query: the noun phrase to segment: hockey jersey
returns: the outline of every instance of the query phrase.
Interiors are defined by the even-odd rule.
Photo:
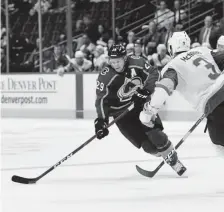
[[[107,118],[114,115],[118,114],[128,107],[131,103],[132,96],[135,92],[138,87],[146,89],[151,93],[154,91],[155,83],[159,78],[159,73],[156,69],[149,65],[148,61],[143,58],[144,57],[136,56],[132,55],[127,58],[127,61],[125,66],[125,70],[121,73],[116,72],[110,65],[107,65],[100,73],[97,80],[96,85],[96,100],[95,104],[97,112],[98,118]]]
[[[174,71],[177,73],[176,86],[176,90],[180,92],[187,101],[192,104],[193,107],[200,112],[205,113],[212,111],[206,111],[205,108],[208,101],[215,94],[224,86],[224,75],[222,75],[219,67],[216,63],[212,54],[211,50],[205,47],[199,47],[191,50],[187,52],[182,53],[177,56],[169,63],[162,69],[161,73],[162,77],[167,77],[167,73]]]

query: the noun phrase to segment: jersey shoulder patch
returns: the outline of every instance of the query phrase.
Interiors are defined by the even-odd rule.
[[[114,79],[117,75],[115,71],[114,72],[110,66],[105,66],[107,67],[103,67],[105,68],[99,73],[98,77],[98,81],[99,81],[105,84],[106,85],[110,83],[110,81]]]

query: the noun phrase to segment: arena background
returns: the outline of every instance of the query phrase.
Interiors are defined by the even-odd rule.
[[[75,1],[69,0],[65,1],[61,0],[6,0],[1,2],[1,111],[2,117],[51,118],[96,118],[95,107],[95,99],[96,77],[107,61],[107,48],[114,42],[124,43],[130,55],[139,53],[160,69],[167,63],[165,59],[159,62],[153,59],[160,54],[160,49],[167,45],[167,40],[174,31],[186,30],[192,40],[192,48],[203,45],[215,50],[218,37],[224,33],[224,0],[183,0],[177,1],[141,0],[137,1],[133,0],[79,0]],[[199,115],[194,110],[178,93],[174,93],[165,105],[161,115],[164,120],[196,120]],[[206,35],[206,23],[211,30]],[[164,58],[169,58],[168,52]],[[179,1],[180,7],[176,6]]]

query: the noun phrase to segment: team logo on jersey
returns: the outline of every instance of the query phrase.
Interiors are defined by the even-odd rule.
[[[109,68],[107,67],[105,67],[101,73],[101,75],[105,75],[109,72]]]
[[[124,83],[120,88],[117,93],[117,95],[119,98],[121,102],[123,102],[130,101],[133,95],[137,89],[137,88],[142,87],[143,87],[143,84],[141,78],[136,76],[131,79],[126,78]]]

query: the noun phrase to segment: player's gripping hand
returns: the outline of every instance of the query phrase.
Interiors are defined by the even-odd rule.
[[[95,126],[95,132],[98,139],[102,139],[103,138],[109,134],[109,130],[106,128],[108,124],[108,120],[103,119],[101,118],[97,118],[97,120],[96,118],[94,122]]]
[[[153,128],[154,126],[157,113],[157,110],[151,106],[149,102],[148,102],[144,104],[143,111],[141,111],[139,118],[143,125],[148,126],[148,127]]]
[[[138,105],[140,106],[144,104],[145,103],[147,98],[150,94],[150,92],[148,90],[144,89],[142,89],[138,88],[135,92],[133,96],[132,97],[132,101],[134,102],[135,106]]]

